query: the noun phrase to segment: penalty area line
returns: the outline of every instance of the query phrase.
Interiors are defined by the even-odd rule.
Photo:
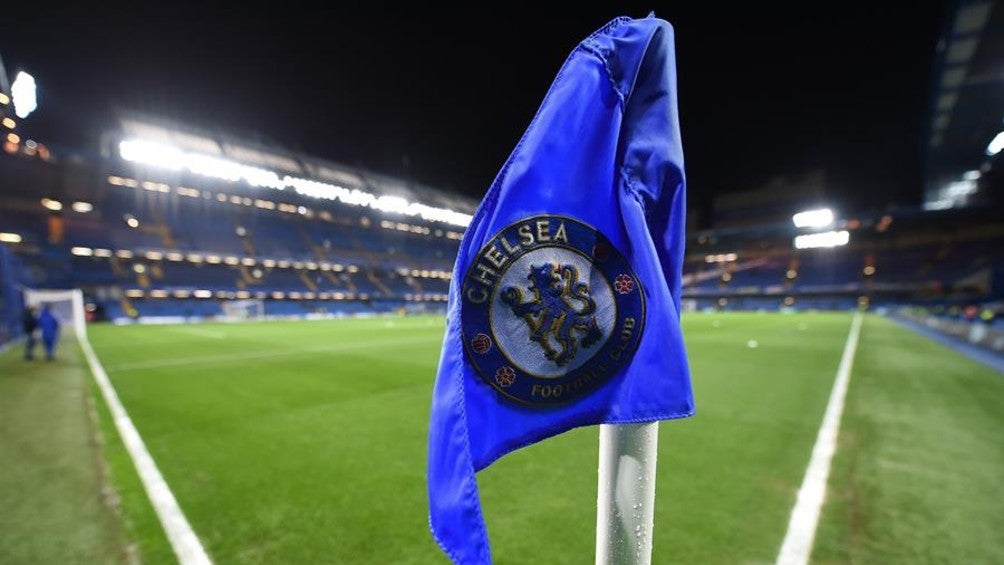
[[[116,428],[133,462],[150,501],[158,517],[170,543],[181,565],[211,565],[212,562],[181,509],[126,411],[85,335],[78,333],[78,341],[85,355],[88,364],[112,416]]]
[[[840,423],[863,318],[862,312],[855,312],[828,403],[806,471],[790,519],[787,531],[777,558],[776,565],[806,565],[809,560],[825,494],[832,459],[835,452]]]

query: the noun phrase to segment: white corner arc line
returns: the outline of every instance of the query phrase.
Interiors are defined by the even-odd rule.
[[[121,403],[104,369],[97,358],[86,336],[78,331],[78,341],[83,350],[89,366],[106,402],[117,430],[134,464],[151,503],[160,521],[170,543],[181,565],[211,565],[212,562],[187,520],[134,425]]]
[[[828,403],[806,471],[789,522],[787,531],[777,558],[776,565],[806,565],[811,554],[816,530],[825,496],[829,472],[836,445],[842,413],[860,333],[863,317],[859,310],[854,316]]]

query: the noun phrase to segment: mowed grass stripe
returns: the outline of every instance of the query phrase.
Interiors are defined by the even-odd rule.
[[[178,358],[303,349],[364,342],[366,347],[259,358],[208,366],[166,366],[108,374],[193,526],[217,563],[446,563],[427,530],[425,476],[428,411],[443,330],[442,319],[408,318],[320,322],[214,325],[210,329],[227,333],[226,339],[204,339],[156,327],[100,327],[91,332],[92,341],[106,367]],[[684,318],[698,411],[692,420],[661,423],[654,562],[770,562],[777,551],[819,425],[851,317],[846,314],[788,315],[691,315]],[[478,477],[497,563],[581,563],[593,560],[598,429],[590,426],[507,455]],[[404,336],[416,337],[415,343],[394,342]]]
[[[821,420],[851,318],[847,314],[790,316],[754,314],[707,315],[694,313],[683,318],[695,392],[696,415],[690,419],[660,423],[654,527],[653,563],[768,563],[774,560]],[[598,428],[589,426],[510,454],[482,473],[479,479],[488,527],[498,563],[592,563],[595,539]],[[748,345],[750,339],[758,341],[754,349]]]
[[[278,350],[268,350],[262,351],[176,357],[120,364],[112,367],[111,370],[121,373],[141,370],[167,368],[165,367],[205,366],[230,363],[245,363],[256,360],[267,360],[282,357],[298,357],[306,355],[323,355],[362,349],[377,348],[386,352],[386,348],[419,343],[427,343],[441,338],[437,335],[433,336],[404,337],[397,339],[383,339],[370,342],[345,342],[309,347],[294,347]]]
[[[739,313],[723,315],[699,315],[684,318],[684,329],[692,365],[697,413],[693,420],[661,424],[655,543],[658,563],[770,563],[776,557],[826,406],[851,321],[851,314],[783,314]],[[757,348],[749,348],[749,340],[756,340]]]
[[[329,323],[273,323],[240,325],[233,340],[215,344],[220,351],[254,352],[353,345],[353,351],[329,354],[314,352],[209,367],[185,366],[120,373],[109,371],[123,400],[195,528],[218,563],[349,562],[368,553],[370,544],[405,555],[428,542],[424,513],[409,513],[414,522],[398,533],[393,527],[400,521],[400,501],[409,499],[412,509],[424,509],[424,453],[427,412],[443,324],[408,318],[388,325],[382,320],[358,320]],[[193,348],[184,343],[168,346],[147,328],[105,328],[108,339],[121,339],[116,329],[140,330],[159,359],[181,357]],[[381,523],[390,526],[388,539],[358,533],[368,523],[376,534]],[[416,342],[402,345],[396,326],[405,324]],[[101,336],[92,331],[92,338],[100,353]],[[106,362],[113,367],[114,352],[108,353]],[[340,534],[346,527],[354,536]]]
[[[91,373],[102,394],[102,398],[112,417],[119,438],[128,450],[136,471],[149,495],[149,499],[158,515],[164,530],[174,549],[180,563],[184,565],[210,565],[211,561],[197,536],[192,530],[169,487],[166,483],[119,398],[85,335],[79,335],[79,345],[86,359]]]
[[[1004,563],[1004,448],[1004,376],[944,346],[901,327],[888,320],[872,316],[866,322],[850,387],[839,444],[830,481],[829,494],[817,537],[813,562],[822,563],[934,564],[939,563]]]
[[[299,355],[326,348],[359,347],[378,345],[400,339],[409,340],[416,339],[433,340],[442,338],[443,322],[441,318],[374,319],[251,322],[242,324],[199,324],[207,331],[219,332],[225,336],[222,340],[206,339],[171,326],[143,325],[118,326],[92,325],[91,338],[101,343],[101,360],[106,369],[129,370],[134,364],[136,367],[204,358],[211,359],[222,356],[228,359],[234,355]]]

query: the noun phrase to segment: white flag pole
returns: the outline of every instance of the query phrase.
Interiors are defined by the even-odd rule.
[[[596,547],[596,565],[647,565],[651,564],[658,436],[658,421],[649,423],[608,425],[600,425]]]

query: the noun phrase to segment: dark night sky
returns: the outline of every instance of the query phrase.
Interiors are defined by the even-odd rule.
[[[774,176],[824,167],[833,198],[859,208],[882,208],[890,203],[917,204],[921,191],[921,142],[936,44],[947,14],[945,2],[810,4],[738,9],[722,3],[617,3],[597,8],[570,7],[562,13],[546,13],[509,6],[478,6],[479,12],[410,12],[387,8],[313,11],[267,7],[185,8],[176,3],[132,13],[92,8],[57,12],[32,6],[4,22],[0,50],[9,72],[21,67],[35,75],[40,87],[39,111],[24,126],[25,132],[53,146],[91,147],[110,106],[118,105],[240,135],[257,137],[318,156],[480,198],[528,124],[563,61],[579,41],[617,15],[643,17],[653,10],[676,28],[680,111],[690,202],[699,207],[715,194],[755,187]]]

